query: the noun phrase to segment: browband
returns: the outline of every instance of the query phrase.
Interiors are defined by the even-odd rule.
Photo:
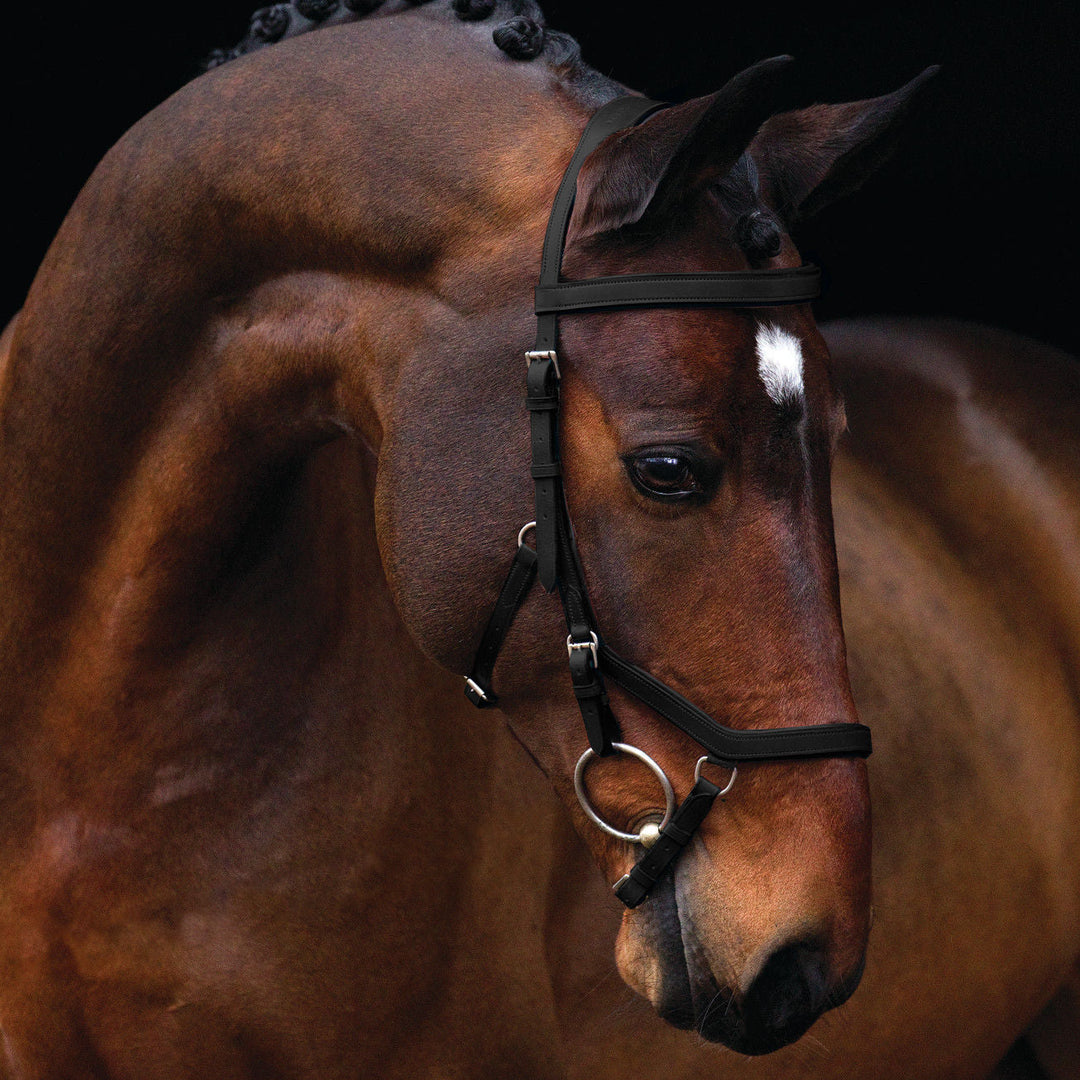
[[[666,684],[620,656],[602,641],[590,603],[562,485],[558,440],[559,390],[558,315],[611,309],[695,305],[741,307],[803,303],[819,295],[820,271],[811,264],[792,269],[648,275],[636,274],[564,282],[560,276],[563,247],[574,202],[578,172],[587,156],[610,134],[644,120],[665,104],[629,95],[605,104],[588,122],[556,194],[546,232],[536,296],[537,335],[534,349],[527,353],[527,405],[531,424],[532,475],[535,485],[535,520],[519,534],[517,553],[485,630],[466,684],[466,696],[478,707],[494,706],[498,699],[491,685],[494,667],[511,623],[537,578],[549,593],[558,588],[569,632],[567,642],[571,679],[593,754],[613,754],[620,735],[604,684],[605,676],[689,735],[709,753],[705,759],[715,763],[756,762],[832,756],[868,756],[871,751],[870,731],[865,725],[846,722],[783,728],[740,730],[723,725]],[[722,789],[700,776],[700,761],[695,786],[632,871],[616,885],[616,893],[627,906],[637,906],[682,849]],[[523,543],[524,533],[535,524],[535,551]]]
[[[579,313],[613,308],[693,305],[762,306],[808,302],[820,295],[820,269],[812,264],[791,269],[735,271],[693,274],[628,275],[597,278],[538,286],[535,291],[535,309],[537,314]]]

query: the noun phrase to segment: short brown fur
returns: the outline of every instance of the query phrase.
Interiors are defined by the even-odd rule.
[[[622,917],[607,888],[633,855],[588,827],[569,788],[583,739],[565,679],[560,612],[537,594],[521,613],[497,673],[505,715],[475,713],[459,685],[530,500],[520,361],[532,328],[530,296],[549,204],[588,112],[545,66],[518,66],[434,8],[309,35],[215,70],[171,99],[112,150],[74,205],[4,346],[0,396],[0,729],[0,1075],[17,1078],[538,1076],[983,1077],[1067,979],[1077,957],[1077,535],[1075,372],[1064,359],[996,334],[918,325],[841,325],[822,338],[805,309],[771,314],[805,349],[806,419],[782,432],[755,372],[753,319],[735,312],[654,312],[566,320],[564,438],[569,498],[600,621],[614,645],[729,723],[759,727],[855,718],[838,601],[842,590],[854,695],[877,740],[871,767],[845,760],[749,767],[711,815],[663,896]],[[778,947],[811,938],[825,957],[832,1005],[863,986],[800,1041],[764,1058],[730,1054],[666,1025],[614,972],[675,1021],[680,1008],[734,1010]],[[630,239],[583,228],[566,273],[745,267],[706,189]],[[706,513],[649,506],[624,479],[620,453],[689,432],[724,459],[725,476]],[[623,731],[687,791],[698,748],[650,713],[615,695]],[[656,807],[649,779],[622,761],[597,766],[592,790],[608,812],[633,820]],[[853,420],[830,483],[840,384]],[[764,125],[748,152],[776,156],[776,127]],[[871,924],[869,795],[874,799],[875,926]],[[1015,380],[1020,354],[1044,389]],[[798,264],[789,240],[773,265]],[[456,107],[465,70],[471,108]],[[975,408],[986,424],[955,428]]]

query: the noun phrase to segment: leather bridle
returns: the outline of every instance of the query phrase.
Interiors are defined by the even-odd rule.
[[[819,295],[820,272],[816,267],[689,274],[627,275],[566,282],[560,280],[562,253],[582,162],[608,135],[644,120],[665,104],[634,96],[623,96],[602,107],[588,123],[557,192],[546,233],[539,284],[535,296],[537,335],[534,349],[527,353],[526,405],[531,417],[532,476],[535,482],[536,519],[521,530],[511,568],[483,634],[466,687],[466,696],[478,707],[491,707],[498,699],[492,688],[492,672],[510,625],[537,577],[548,593],[558,588],[569,632],[567,643],[571,679],[589,742],[575,772],[575,787],[588,816],[607,832],[642,845],[646,853],[613,889],[628,908],[639,905],[691,838],[718,796],[730,789],[738,763],[839,756],[868,756],[871,751],[870,730],[857,722],[742,731],[721,724],[669,686],[617,654],[601,637],[592,611],[562,485],[557,438],[560,377],[557,336],[559,315],[616,308],[703,305],[742,307],[805,303]],[[633,835],[612,828],[593,811],[584,790],[584,768],[594,755],[605,756],[622,750],[633,754],[654,769],[665,788],[668,809],[658,829],[654,822]],[[693,789],[676,809],[670,784],[659,766],[638,749],[622,744],[605,688],[608,678],[696,740],[708,753],[698,761]],[[732,778],[723,790],[700,773],[707,762],[732,768]],[[528,529],[535,528],[535,550],[523,542]]]

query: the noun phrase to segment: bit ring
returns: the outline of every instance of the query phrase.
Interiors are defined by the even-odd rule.
[[[631,745],[616,742],[611,744],[616,751],[629,754],[648,766],[661,783],[665,797],[665,813],[659,826],[647,822],[640,833],[631,833],[616,829],[601,818],[589,801],[584,782],[585,768],[596,754],[591,747],[586,749],[577,762],[574,774],[574,788],[582,808],[591,821],[607,834],[632,843],[645,843],[642,832],[651,824],[661,831],[668,823],[675,811],[675,797],[671,783],[659,765],[643,751]]]

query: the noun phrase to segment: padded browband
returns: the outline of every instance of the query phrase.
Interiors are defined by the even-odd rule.
[[[596,278],[536,287],[535,308],[537,314],[576,313],[614,308],[701,305],[763,306],[807,302],[820,295],[820,269],[810,264],[790,269],[682,274],[629,275]]]

